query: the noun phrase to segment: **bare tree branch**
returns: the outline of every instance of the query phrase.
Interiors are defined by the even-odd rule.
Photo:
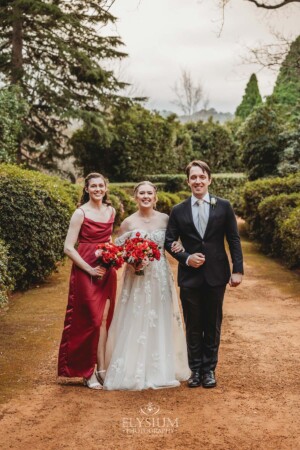
[[[249,56],[244,57],[243,60],[246,64],[258,64],[262,69],[265,68],[277,71],[280,67],[285,59],[288,52],[292,43],[293,39],[289,39],[277,33],[273,32],[272,34],[277,38],[277,42],[272,44],[260,45],[254,48],[248,48]],[[293,62],[293,68],[300,68],[300,60]]]
[[[200,83],[194,83],[192,79],[191,73],[187,70],[183,69],[181,72],[181,76],[178,82],[175,83],[173,90],[176,96],[176,100],[172,102],[177,106],[187,115],[192,115],[196,111],[197,107],[203,98],[203,88]]]
[[[292,3],[300,3],[300,0],[282,0],[275,2],[274,1],[270,2],[260,2],[256,0],[243,0],[254,4],[259,8],[267,9],[271,10],[278,9]],[[231,0],[220,0],[220,4],[222,8],[224,15],[224,9],[226,6],[230,1]]]
[[[265,3],[261,3],[256,0],[245,0],[251,3],[253,3],[259,8],[270,9],[270,10],[274,9],[278,9],[291,3],[300,3],[300,0],[283,0],[278,3],[273,4]]]

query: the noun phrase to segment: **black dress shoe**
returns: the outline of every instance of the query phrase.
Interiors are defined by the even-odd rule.
[[[212,388],[216,387],[216,378],[215,380],[214,370],[213,372],[212,370],[208,372],[203,374],[202,385],[205,388]]]
[[[202,375],[200,371],[193,371],[189,379],[188,380],[188,387],[193,388],[193,387],[197,387],[201,386],[202,382]]]

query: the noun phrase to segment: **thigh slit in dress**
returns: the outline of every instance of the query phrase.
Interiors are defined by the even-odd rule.
[[[92,375],[97,359],[97,351],[101,324],[106,301],[110,298],[110,306],[107,319],[107,331],[111,323],[114,310],[116,293],[116,270],[110,267],[102,279],[92,277],[73,263],[70,278],[68,301],[58,360],[58,376],[67,377],[83,377],[88,378]],[[109,241],[112,233],[114,218],[113,213],[108,223],[97,222],[85,217],[79,234],[77,251],[84,260],[94,268],[97,264],[97,259],[95,255],[97,244]]]

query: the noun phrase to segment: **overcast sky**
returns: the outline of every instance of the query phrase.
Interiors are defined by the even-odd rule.
[[[252,72],[257,73],[261,94],[265,96],[271,94],[276,74],[268,70],[258,71],[258,67],[242,63],[242,57],[247,55],[247,47],[254,47],[259,43],[268,44],[275,41],[272,29],[294,39],[300,32],[300,9],[299,4],[292,5],[270,12],[258,8],[244,0],[231,0],[225,11],[225,23],[220,37],[218,37],[221,24],[221,11],[218,7],[218,0],[116,0],[110,11],[119,19],[113,31],[118,33],[125,44],[125,49],[129,56],[122,65],[122,76],[135,85],[138,93],[149,97],[148,107],[152,109],[180,111],[172,103],[174,96],[172,88],[179,77],[182,68],[189,70],[195,81],[200,80],[209,99],[209,106],[224,112],[234,112],[242,97],[247,82]]]

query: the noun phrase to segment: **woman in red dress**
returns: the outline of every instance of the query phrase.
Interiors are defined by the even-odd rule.
[[[116,286],[116,273],[114,268],[105,269],[98,264],[95,254],[97,244],[110,241],[114,222],[115,212],[107,198],[107,185],[104,177],[97,173],[91,173],[86,178],[80,207],[73,213],[65,242],[64,252],[72,259],[73,263],[70,279],[68,302],[58,361],[58,376],[67,377],[83,377],[85,385],[92,389],[102,389],[105,367],[105,349],[108,329],[112,319],[115,304]],[[78,241],[78,249],[74,247]]]

